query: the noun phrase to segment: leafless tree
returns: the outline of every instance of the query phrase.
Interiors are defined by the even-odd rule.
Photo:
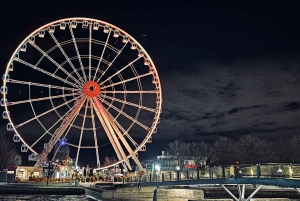
[[[299,159],[300,151],[300,134],[296,135],[294,135],[290,141],[289,139],[289,141],[285,147],[285,149],[290,149],[291,161],[292,162],[300,162],[300,157]]]
[[[237,159],[238,159],[240,163],[244,163],[255,164],[269,161],[271,157],[271,153],[270,143],[266,141],[267,140],[261,138],[257,135],[253,134],[249,134],[247,135],[241,136],[237,142],[236,141]]]
[[[53,160],[51,160],[60,164],[64,164],[66,160],[67,161],[69,157],[69,147],[68,145],[60,146],[59,144],[55,146]]]
[[[206,163],[206,161],[209,157],[210,152],[210,148],[209,148],[208,144],[203,141],[199,141],[201,142],[191,142],[190,147],[190,154],[192,161],[193,159],[198,168]]]
[[[15,148],[14,144],[8,136],[7,136],[8,134],[4,132],[1,132],[0,135],[0,173],[4,169],[9,165],[20,165],[22,161],[21,157],[17,152]]]
[[[189,142],[184,142],[181,140],[176,140],[170,143],[169,143],[166,149],[166,151],[170,153],[172,155],[174,155],[178,157],[178,164],[181,170],[184,166],[184,161],[190,159],[191,159],[191,143]]]
[[[271,149],[272,153],[271,160],[269,161],[273,162],[277,162],[282,163],[287,162],[291,162],[292,157],[291,153],[291,149],[290,142],[292,141],[288,141],[280,139],[281,140],[276,141],[271,143]]]
[[[115,157],[105,157],[104,161],[103,166],[107,166],[115,163],[118,161]]]
[[[18,154],[16,150],[14,150],[12,151],[11,164],[15,165],[20,166],[22,162],[22,158],[20,154]]]
[[[228,165],[233,163],[234,161],[234,154],[233,156],[234,151],[232,150],[234,150],[233,145],[234,147],[234,141],[231,139],[227,137],[220,137],[213,145],[210,151],[211,152],[210,156],[213,161],[222,165]]]
[[[184,143],[182,140],[174,140],[174,141],[168,144],[166,150],[170,155],[182,155],[182,152],[181,154],[182,150],[181,149]]]

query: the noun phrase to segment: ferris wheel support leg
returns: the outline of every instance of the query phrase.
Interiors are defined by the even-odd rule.
[[[51,151],[59,139],[70,124],[77,114],[78,114],[86,99],[86,97],[84,96],[74,103],[77,105],[69,112],[71,113],[67,114],[65,118],[62,122],[58,129],[57,128],[50,140],[47,144],[47,147],[44,147],[44,150],[39,154],[38,159],[34,167],[36,168],[36,167],[40,166],[42,162],[46,159],[48,155]]]
[[[141,171],[143,168],[135,153],[133,151],[128,143],[121,132],[120,131],[104,107],[101,103],[97,98],[98,97],[94,97],[93,100],[103,116],[108,122],[117,134],[120,139],[125,147],[126,147],[127,151],[128,151],[132,158],[138,166]]]
[[[113,147],[116,152],[117,156],[120,161],[123,159],[130,171],[131,170],[132,170],[131,166],[128,159],[127,159],[126,155],[123,150],[123,149],[118,140],[115,134],[113,129],[106,118],[103,115],[101,111],[97,105],[98,104],[93,102],[93,104],[96,111],[96,113],[111,143]]]

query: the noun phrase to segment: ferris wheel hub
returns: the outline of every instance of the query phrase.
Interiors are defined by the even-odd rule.
[[[101,91],[100,86],[96,81],[87,81],[83,86],[83,90],[86,96],[87,95],[89,97],[95,97],[99,95],[100,91]]]

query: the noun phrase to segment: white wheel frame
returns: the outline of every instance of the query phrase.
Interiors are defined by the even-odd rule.
[[[37,153],[32,147],[35,145],[29,145],[23,139],[17,129],[23,124],[15,125],[13,124],[9,110],[9,106],[28,102],[32,106],[31,102],[45,100],[45,98],[24,100],[9,103],[6,97],[9,92],[7,83],[12,83],[27,84],[39,86],[43,86],[43,84],[37,83],[31,83],[24,81],[10,79],[9,72],[13,70],[13,63],[18,62],[64,82],[71,87],[64,87],[63,85],[63,94],[58,96],[50,96],[49,98],[53,107],[52,99],[57,98],[64,98],[66,104],[70,107],[65,98],[67,96],[79,95],[77,103],[78,105],[68,111],[65,115],[61,115],[62,122],[67,122],[73,126],[73,121],[76,117],[81,107],[90,108],[92,116],[98,116],[105,130],[113,136],[117,135],[118,139],[114,139],[115,145],[112,144],[118,156],[119,161],[104,168],[126,163],[130,170],[131,168],[128,159],[133,158],[139,167],[142,168],[136,156],[137,152],[146,150],[146,143],[152,142],[152,134],[157,132],[156,125],[160,122],[159,117],[162,111],[162,91],[159,77],[153,61],[141,45],[131,36],[123,30],[109,23],[95,19],[79,17],[58,20],[47,24],[35,30],[20,43],[9,60],[3,79],[3,85],[1,89],[3,96],[1,104],[5,109],[5,115],[4,119],[8,119],[7,130],[15,132],[14,138],[18,137],[23,144],[23,151],[25,146],[33,153],[38,155],[38,160],[36,165],[40,165],[68,127],[62,123],[60,127],[61,132],[55,132],[42,153]],[[136,93],[141,95],[144,93],[151,93],[156,94],[156,108],[148,108],[139,104],[133,103],[100,93],[97,97],[93,98],[87,97],[82,91],[78,90],[87,80],[94,80],[99,83],[100,81],[101,90],[130,81],[141,78],[147,76],[153,76],[152,82],[155,86],[155,90],[151,91],[118,91],[114,90],[105,92],[113,94],[120,93],[125,94]],[[82,72],[85,72],[84,67],[81,62],[81,58],[85,55],[80,55],[78,51],[76,38],[74,37],[72,29],[77,27],[72,23],[76,21],[76,25],[81,24],[85,28],[89,28],[89,63],[88,76],[83,73],[84,77],[81,77],[78,73],[78,68],[74,67],[72,63],[73,58],[69,58],[64,52],[61,45],[53,35],[55,28],[59,28],[63,30],[69,27],[72,38],[77,54],[77,58],[80,62]],[[105,80],[101,80],[102,77],[112,64],[114,60],[108,64],[103,57],[104,52],[107,46],[109,46],[108,40],[112,32],[114,37],[121,37],[124,44],[131,43],[131,50],[138,50],[138,57],[127,65]],[[28,43],[36,48],[42,55],[48,59],[61,70],[67,74],[69,77],[63,80],[60,77],[45,71],[37,66],[29,63],[19,58],[19,52],[26,50]],[[96,72],[100,71],[99,67],[101,62],[106,62],[108,66],[102,73],[102,75],[96,80],[96,74],[92,75],[91,59],[95,56],[91,55],[92,29],[97,30],[103,27],[103,32],[108,34],[106,42],[102,42],[104,48],[100,57]],[[121,125],[109,113],[108,108],[116,109],[118,116],[122,114],[133,122],[131,126],[137,124],[144,128],[148,132],[141,144],[135,144],[135,149],[131,150],[124,136],[125,136],[133,143],[135,143],[127,131],[123,129]],[[59,48],[66,58],[66,63],[68,62],[74,71],[73,73],[65,72],[63,64],[59,64],[35,44],[35,37],[44,37],[45,31],[49,32],[56,44],[55,48]],[[155,116],[151,128],[146,126],[105,100],[107,99],[135,107],[155,113]],[[136,74],[135,77],[125,80],[122,78],[120,82],[114,83],[109,80],[131,65],[140,58],[144,58],[144,65],[149,66],[149,73],[141,75]],[[93,130],[95,143],[95,148],[98,149],[96,131],[93,117]],[[127,156],[121,147],[119,140],[120,140],[130,154]],[[97,165],[100,170],[99,154],[96,150],[97,156]],[[58,86],[45,85],[44,87],[53,88],[61,88]],[[72,90],[73,94],[65,94],[64,90]],[[117,57],[122,51],[125,46],[120,50],[116,50]],[[79,144],[76,160],[77,165],[80,146]],[[81,140],[84,127],[84,120],[81,129]],[[75,81],[73,83],[67,80],[69,78]],[[39,121],[36,114],[34,120]],[[75,79],[75,75],[81,79]],[[72,87],[77,88],[74,92]],[[108,86],[103,84],[109,82]],[[104,108],[103,103],[108,107]],[[71,117],[73,118],[66,118],[66,116]],[[47,133],[46,131],[41,137]]]

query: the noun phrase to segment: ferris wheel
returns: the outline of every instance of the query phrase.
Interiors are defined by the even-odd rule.
[[[21,152],[29,152],[28,160],[35,161],[36,167],[42,164],[55,146],[60,142],[67,144],[75,150],[73,154],[76,167],[80,162],[80,158],[88,156],[80,153],[85,150],[92,150],[94,158],[98,168],[106,168],[120,164],[127,168],[132,169],[129,159],[132,158],[137,165],[142,168],[137,155],[139,151],[146,151],[146,143],[152,142],[152,135],[158,131],[156,127],[160,120],[162,97],[161,85],[158,74],[153,62],[143,47],[131,36],[120,28],[106,22],[88,18],[77,17],[54,21],[39,28],[26,37],[15,50],[7,65],[3,80],[1,104],[5,109],[1,117],[8,119],[7,130],[13,132],[13,142],[20,142]],[[115,151],[113,155],[117,160],[105,166],[101,166],[100,159],[107,153],[101,153],[101,146]]]

